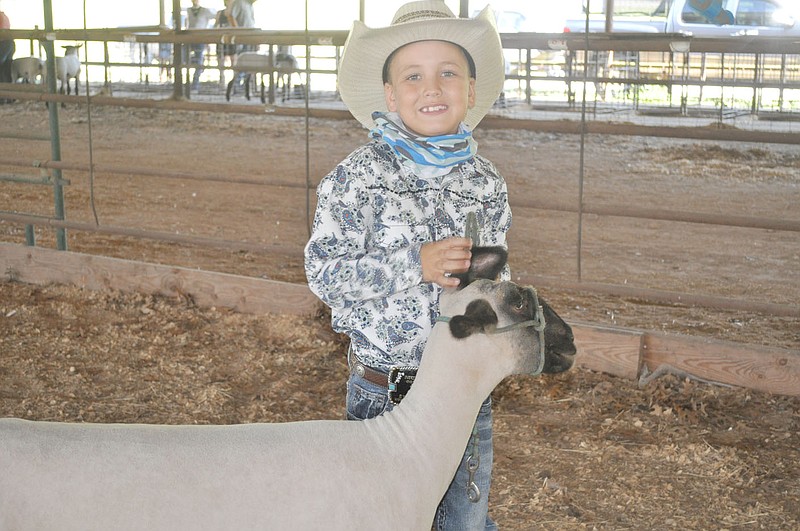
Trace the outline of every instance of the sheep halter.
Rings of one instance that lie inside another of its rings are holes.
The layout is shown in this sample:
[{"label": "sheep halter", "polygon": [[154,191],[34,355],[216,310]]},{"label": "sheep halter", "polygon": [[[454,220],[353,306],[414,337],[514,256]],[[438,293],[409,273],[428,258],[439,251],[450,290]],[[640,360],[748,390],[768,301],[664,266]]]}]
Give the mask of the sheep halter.
[{"label": "sheep halter", "polygon": [[[536,369],[530,374],[535,375],[540,374],[544,368],[545,356],[545,329],[546,323],[542,306],[539,302],[538,296],[536,288],[529,288],[533,296],[533,301],[535,308],[535,314],[533,318],[528,320],[523,321],[500,327],[484,329],[483,333],[488,334],[498,334],[507,332],[526,327],[532,327],[537,331],[539,338],[539,347],[540,355]],[[436,318],[436,322],[450,322],[451,316],[440,316]]]},{"label": "sheep halter", "polygon": [[[544,367],[545,353],[545,339],[544,330],[546,325],[542,306],[539,302],[537,289],[530,287],[536,312],[531,320],[524,321],[486,331],[487,334],[493,334],[505,332],[528,326],[532,326],[538,332],[540,347],[540,358],[536,370],[531,374],[536,375],[541,373]],[[481,227],[478,223],[476,214],[473,212],[468,212],[465,222],[465,237],[472,240],[473,245],[480,245],[480,231]],[[449,323],[450,317],[444,317],[440,316],[435,320]]]}]

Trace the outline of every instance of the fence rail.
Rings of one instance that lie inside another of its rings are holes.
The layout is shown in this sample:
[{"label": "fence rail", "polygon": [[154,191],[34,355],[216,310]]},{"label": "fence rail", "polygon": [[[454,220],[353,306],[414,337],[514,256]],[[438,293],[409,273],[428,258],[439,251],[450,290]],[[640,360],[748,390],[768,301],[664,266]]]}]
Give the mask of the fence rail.
[{"label": "fence rail", "polygon": [[[514,35],[503,35],[505,47],[514,49],[525,58],[524,69],[509,79],[525,83],[525,95],[530,100],[536,81],[562,82],[566,88],[575,83],[620,84],[684,87],[695,85],[708,89],[713,86],[750,88],[756,91],[771,88],[789,91],[800,90],[800,41],[784,39],[692,39],[681,36],[634,37],[623,35]],[[109,42],[122,42],[143,45],[162,42],[176,44],[230,42],[254,44],[333,47],[335,58],[347,32],[282,32],[260,31],[225,32],[199,31],[174,32],[151,28],[126,28],[117,30],[61,30],[48,34],[13,29],[14,38],[61,40],[89,40],[104,47],[104,61],[95,64],[105,69],[107,83],[111,69],[158,67],[148,64],[111,61],[107,48]],[[541,202],[515,196],[512,206],[610,216],[799,232],[799,220],[634,208],[622,205],[583,204],[578,206]],[[27,225],[77,230],[211,247],[272,252],[296,256],[299,250],[285,246],[265,245],[93,224],[5,211],[0,213],[0,220]],[[226,112],[265,113],[263,106],[194,102],[174,98],[165,100],[124,98],[109,96],[74,97],[41,92],[21,87],[0,85],[0,96],[49,101],[90,102],[94,104]],[[780,315],[800,316],[799,307],[738,301],[735,305],[722,298],[692,294],[652,290],[643,287],[578,282],[560,284],[574,289],[648,297],[659,300],[691,302],[739,308],[747,305]],[[252,179],[232,179],[208,174],[98,165],[91,167],[57,159],[36,164],[18,159],[0,160],[0,166],[36,167],[40,170],[117,173],[155,177],[234,182],[242,184],[265,184]],[[614,134],[684,135],[688,138],[725,138],[734,140],[800,144],[800,134],[786,131],[762,132],[719,130],[692,131],[688,128],[637,129],[616,123]],[[568,125],[539,121],[539,128],[582,134],[603,131],[602,125],[581,123]],[[734,54],[735,75],[699,78],[701,71],[692,66],[699,61],[711,71],[728,63],[726,55]],[[550,56],[534,61],[534,50],[548,50],[563,58],[564,76],[551,75],[537,76],[539,69],[561,64]],[[308,113],[315,116],[345,118],[346,111],[322,109],[282,109],[277,107],[269,110],[276,113]],[[495,126],[536,128],[533,124],[511,118],[488,117],[487,121]],[[294,187],[310,192],[306,183],[272,181],[269,185]],[[36,179],[4,174],[0,181],[31,182]],[[14,139],[45,140],[43,136],[23,132]],[[312,68],[305,71],[335,76],[335,69]],[[659,70],[669,69],[667,78],[653,79],[649,74]],[[604,61],[599,52],[615,52],[616,59]],[[689,106],[685,96],[678,107],[684,112]],[[624,79],[611,73],[624,67]],[[760,104],[760,96],[754,92],[752,101]],[[640,100],[633,98],[630,105],[638,105]],[[69,182],[58,179],[59,186]],[[189,78],[175,75],[176,80]]]},{"label": "fence rail", "polygon": [[[500,36],[507,54],[509,97],[519,96],[527,105],[538,97],[552,103],[578,104],[576,87],[588,82],[593,88],[591,96],[594,100],[610,101],[608,86],[619,86],[621,95],[614,98],[616,104],[637,109],[647,100],[641,91],[651,89],[648,105],[675,107],[685,115],[691,107],[739,108],[755,114],[772,111],[800,116],[800,40],[786,37],[741,36],[726,38],[695,38],[679,34],[570,34],[513,33]],[[34,42],[57,41],[82,41],[94,49],[87,62],[88,68],[102,68],[105,83],[113,83],[112,71],[146,71],[141,77],[149,79],[149,72],[162,68],[179,69],[193,67],[181,61],[181,53],[175,53],[167,63],[155,64],[158,54],[149,47],[164,44],[180,47],[192,44],[231,44],[261,46],[291,46],[301,66],[300,70],[310,91],[313,79],[324,80],[323,86],[334,87],[337,73],[336,63],[347,36],[347,31],[283,31],[221,28],[217,29],[176,31],[156,26],[75,30],[0,30],[0,35],[29,41],[32,54],[37,49]],[[220,64],[214,54],[208,54],[206,69],[224,72],[231,68]],[[183,83],[189,76],[172,76]],[[561,98],[552,98],[553,91],[561,94]],[[130,47],[138,48],[138,54],[131,53]],[[110,46],[130,48],[113,50]],[[517,95],[512,88],[516,82]]]}]

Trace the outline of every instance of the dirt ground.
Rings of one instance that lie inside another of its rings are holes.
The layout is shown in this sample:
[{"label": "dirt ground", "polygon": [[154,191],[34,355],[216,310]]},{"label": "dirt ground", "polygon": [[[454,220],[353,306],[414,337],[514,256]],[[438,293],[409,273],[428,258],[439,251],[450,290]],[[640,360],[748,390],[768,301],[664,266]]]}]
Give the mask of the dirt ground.
[{"label": "dirt ground", "polygon": [[[507,379],[495,392],[495,469],[490,511],[503,529],[798,529],[800,520],[800,399],[710,385],[669,376],[640,389],[634,382],[577,369],[565,375]],[[276,422],[316,418],[342,418],[345,371],[343,339],[332,332],[324,314],[313,318],[239,314],[220,308],[198,308],[192,301],[111,291],[96,293],[65,286],[33,286],[14,282],[10,271],[0,285],[0,415],[34,419],[97,422],[194,423]],[[89,163],[89,125],[96,174],[65,171],[67,219],[111,227],[127,227],[280,247],[286,254],[207,248],[70,230],[70,250],[303,283],[301,251],[315,199],[305,191],[305,119],[93,107],[90,119],[84,105],[61,110],[62,159],[74,163]],[[732,144],[663,139],[590,136],[587,140],[584,197],[587,204],[610,204],[797,220],[800,216],[800,150],[795,146]],[[792,232],[584,215],[582,222],[582,279],[790,305],[800,296],[800,239]],[[513,273],[573,280],[577,274],[576,214],[530,208],[531,201],[572,206],[578,198],[579,137],[526,131],[489,129],[476,132],[481,152],[495,162],[508,181],[515,218],[509,243]],[[798,350],[800,319],[742,311],[720,310],[554,290],[540,291],[565,319],[722,339]],[[366,137],[354,122],[310,120],[308,169],[313,184]],[[51,215],[53,198],[50,187],[0,182],[0,210]],[[29,134],[47,133],[47,114],[39,103],[0,105],[0,130]],[[1,161],[50,159],[48,142],[4,139],[0,144],[0,173],[36,175]],[[103,171],[108,168],[195,173],[218,180],[149,177]],[[22,226],[0,221],[0,241],[24,242]],[[37,244],[53,247],[53,232],[37,228]]]}]

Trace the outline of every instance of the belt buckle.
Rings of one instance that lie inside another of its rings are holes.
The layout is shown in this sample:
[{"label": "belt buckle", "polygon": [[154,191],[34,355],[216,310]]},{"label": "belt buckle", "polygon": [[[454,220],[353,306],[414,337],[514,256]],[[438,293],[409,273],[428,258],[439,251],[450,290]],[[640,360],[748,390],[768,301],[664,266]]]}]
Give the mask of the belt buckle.
[{"label": "belt buckle", "polygon": [[409,391],[417,373],[418,368],[409,366],[393,366],[390,370],[388,378],[388,396],[391,402],[396,405],[399,404]]}]

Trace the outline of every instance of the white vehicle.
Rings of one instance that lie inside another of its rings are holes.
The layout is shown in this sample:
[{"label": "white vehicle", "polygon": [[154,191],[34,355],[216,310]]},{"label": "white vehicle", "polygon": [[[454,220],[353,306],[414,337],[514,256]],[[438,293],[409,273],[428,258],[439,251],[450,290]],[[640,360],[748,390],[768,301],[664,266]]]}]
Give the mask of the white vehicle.
[{"label": "white vehicle", "polygon": [[[730,14],[722,17],[715,17],[695,8],[689,0],[662,0],[656,9],[649,13],[615,15],[612,26],[612,32],[657,33],[680,33],[697,37],[722,37],[743,35],[800,37],[800,0],[721,0],[721,8]],[[565,32],[585,32],[586,18],[585,12],[569,19],[565,25]],[[599,11],[589,14],[589,32],[601,32],[605,30],[605,14]],[[597,4],[598,11],[602,9],[604,2],[591,2],[592,11]],[[724,19],[732,20],[732,23],[718,23]],[[699,4],[709,4],[706,0]]]},{"label": "white vehicle", "polygon": [[698,37],[721,37],[741,35],[776,36],[800,36],[800,0],[722,0],[722,8],[728,12],[733,20],[731,24],[717,24],[696,10],[689,4],[689,0],[663,0],[662,6],[669,4],[665,29],[666,33],[681,33]]}]

